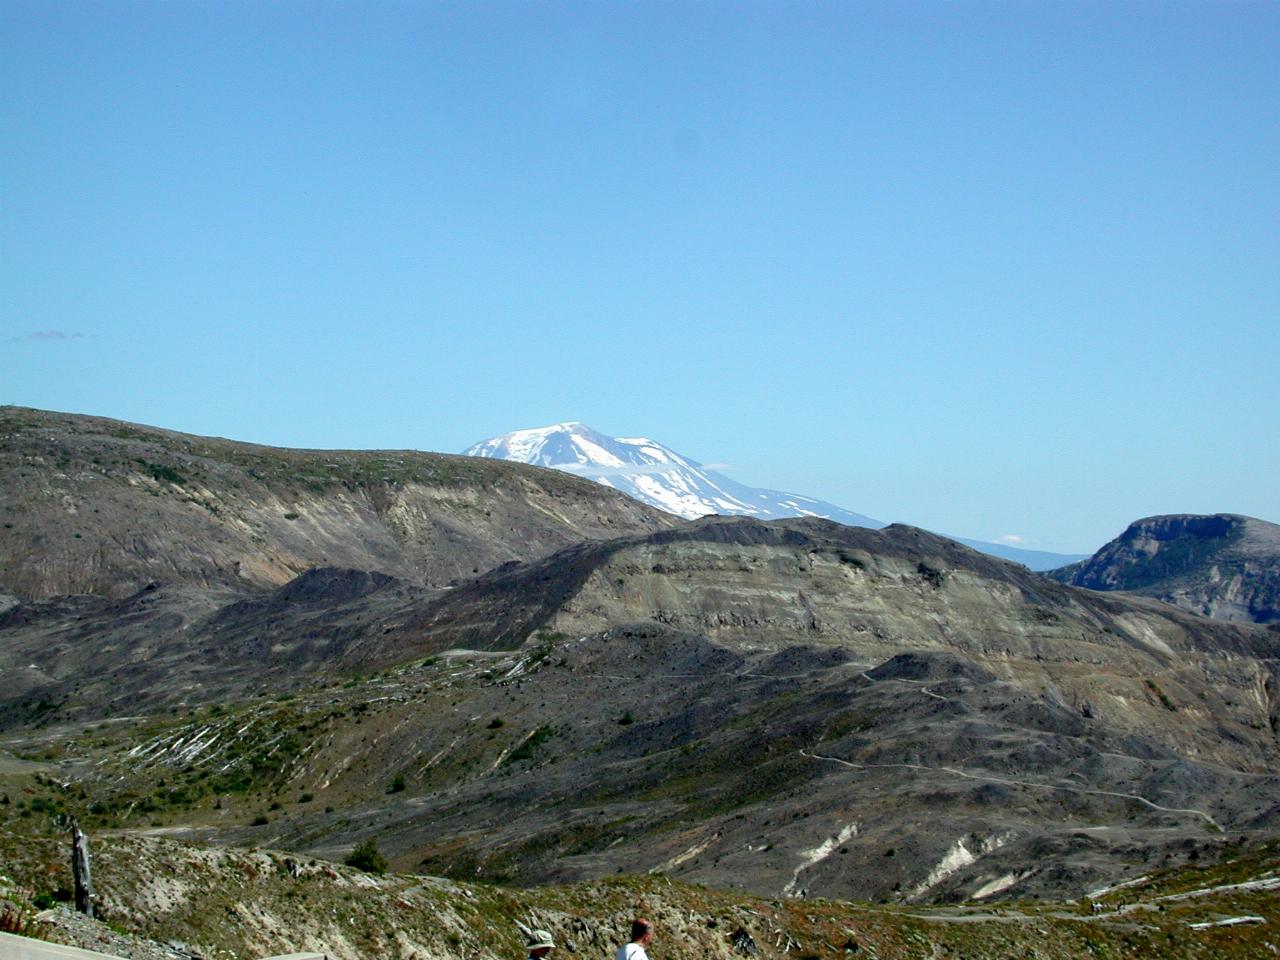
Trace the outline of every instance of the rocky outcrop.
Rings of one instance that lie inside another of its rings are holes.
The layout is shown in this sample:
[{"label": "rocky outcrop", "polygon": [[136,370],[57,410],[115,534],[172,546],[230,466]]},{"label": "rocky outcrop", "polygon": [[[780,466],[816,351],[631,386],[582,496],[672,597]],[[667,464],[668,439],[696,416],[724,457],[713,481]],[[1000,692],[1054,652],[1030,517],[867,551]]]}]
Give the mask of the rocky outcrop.
[{"label": "rocky outcrop", "polygon": [[1156,516],[1137,521],[1092,557],[1046,574],[1058,581],[1095,590],[1132,592],[1153,597],[1213,618],[1269,624],[1280,622],[1280,526],[1238,514]]},{"label": "rocky outcrop", "polygon": [[314,451],[282,449],[183,434],[98,418],[3,406],[0,413],[0,561],[5,588],[27,601],[77,593],[123,598],[152,582],[204,586],[275,587],[314,566],[379,570],[430,587],[468,578],[507,560],[531,560],[581,540],[657,530],[674,525],[675,519],[598,485],[554,471],[504,462],[412,451]]}]

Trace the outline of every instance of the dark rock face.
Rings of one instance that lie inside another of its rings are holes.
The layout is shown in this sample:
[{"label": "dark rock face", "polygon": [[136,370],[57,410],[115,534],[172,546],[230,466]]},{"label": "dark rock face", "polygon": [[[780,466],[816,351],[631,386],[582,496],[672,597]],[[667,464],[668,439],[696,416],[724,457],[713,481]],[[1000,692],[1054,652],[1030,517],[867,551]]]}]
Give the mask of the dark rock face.
[{"label": "dark rock face", "polygon": [[1097,590],[1142,590],[1166,580],[1191,574],[1226,548],[1240,541],[1245,534],[1245,518],[1226,515],[1208,516],[1167,516],[1144,519],[1130,525],[1120,537],[1108,544],[1092,558],[1073,566],[1076,572],[1070,581],[1075,585]]},{"label": "dark rock face", "polygon": [[1128,591],[1150,596],[1217,619],[1280,623],[1280,526],[1244,516],[1219,514],[1157,516],[1138,521],[1088,559],[1047,573],[1058,581],[1095,590]]}]

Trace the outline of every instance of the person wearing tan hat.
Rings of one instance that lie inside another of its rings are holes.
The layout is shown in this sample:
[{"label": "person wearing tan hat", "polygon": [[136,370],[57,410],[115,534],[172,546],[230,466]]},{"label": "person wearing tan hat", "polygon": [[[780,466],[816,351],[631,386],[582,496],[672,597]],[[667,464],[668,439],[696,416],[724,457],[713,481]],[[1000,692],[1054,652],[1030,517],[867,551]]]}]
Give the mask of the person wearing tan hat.
[{"label": "person wearing tan hat", "polygon": [[654,926],[652,922],[643,918],[637,918],[632,922],[631,933],[631,941],[618,949],[615,956],[615,960],[648,960],[646,949],[653,939]]},{"label": "person wearing tan hat", "polygon": [[528,950],[529,960],[541,960],[548,955],[555,946],[552,936],[548,931],[538,929],[528,930],[526,937],[526,946]]}]

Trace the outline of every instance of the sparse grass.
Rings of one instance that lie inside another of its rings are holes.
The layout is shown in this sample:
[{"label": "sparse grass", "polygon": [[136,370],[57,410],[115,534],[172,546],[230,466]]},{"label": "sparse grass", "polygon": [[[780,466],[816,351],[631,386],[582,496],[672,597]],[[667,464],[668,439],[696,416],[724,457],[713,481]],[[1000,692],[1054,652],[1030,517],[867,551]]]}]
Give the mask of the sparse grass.
[{"label": "sparse grass", "polygon": [[37,933],[37,927],[31,910],[5,900],[0,900],[0,932],[30,937]]}]

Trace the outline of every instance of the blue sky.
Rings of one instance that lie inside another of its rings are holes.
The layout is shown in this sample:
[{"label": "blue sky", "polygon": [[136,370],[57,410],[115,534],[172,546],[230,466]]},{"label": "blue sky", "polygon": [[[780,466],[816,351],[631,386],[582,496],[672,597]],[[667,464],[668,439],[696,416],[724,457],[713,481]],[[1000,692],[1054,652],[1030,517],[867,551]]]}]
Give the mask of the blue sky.
[{"label": "blue sky", "polygon": [[0,14],[0,402],[103,415],[195,432],[290,446],[458,450],[491,434],[573,418],[615,435],[647,434],[742,481],[823,498],[875,517],[1042,549],[1089,553],[1137,517],[1166,512],[1241,512],[1280,522],[1280,312],[1280,7],[1272,3],[101,3],[8,1]]}]

